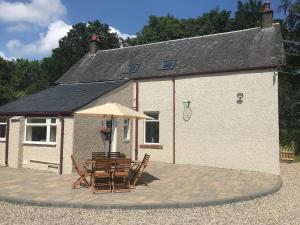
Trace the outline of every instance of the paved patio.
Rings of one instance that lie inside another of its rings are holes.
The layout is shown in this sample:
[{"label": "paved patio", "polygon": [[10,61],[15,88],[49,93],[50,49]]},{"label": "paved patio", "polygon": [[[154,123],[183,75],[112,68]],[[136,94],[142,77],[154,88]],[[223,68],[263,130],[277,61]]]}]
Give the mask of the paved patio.
[{"label": "paved patio", "polygon": [[248,200],[273,193],[280,189],[282,183],[280,176],[253,172],[222,169],[187,165],[176,165],[164,163],[150,162],[149,166],[146,171],[146,179],[150,182],[148,186],[139,186],[128,193],[118,193],[92,194],[91,188],[86,188],[82,187],[74,190],[71,187],[72,182],[78,177],[75,175],[59,175],[44,171],[40,171],[27,169],[16,169],[0,167],[0,177],[1,181],[0,196],[0,200],[11,202],[34,205],[53,206],[64,206],[88,208],[120,208],[124,209],[135,208],[168,208],[202,206],[215,205]]}]

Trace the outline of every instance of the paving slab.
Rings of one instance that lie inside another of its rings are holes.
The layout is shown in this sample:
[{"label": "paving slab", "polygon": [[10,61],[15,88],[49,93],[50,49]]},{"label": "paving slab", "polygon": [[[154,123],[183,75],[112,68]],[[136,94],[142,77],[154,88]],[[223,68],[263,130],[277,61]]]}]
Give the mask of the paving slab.
[{"label": "paving slab", "polygon": [[0,167],[0,177],[1,181],[0,200],[9,202],[32,205],[36,205],[60,207],[91,208],[109,209],[113,208],[126,209],[172,208],[189,208],[187,207],[218,205],[249,200],[271,194],[279,190],[283,184],[280,176],[263,173],[215,168],[190,165],[176,165],[158,162],[150,162],[145,175],[145,179],[149,182],[148,186],[140,185],[133,189],[128,193],[99,193],[93,194],[91,188],[82,187],[75,189],[71,188],[72,184],[77,178],[76,174],[70,175],[60,175],[45,171],[41,171],[30,169],[16,169],[4,167]]}]

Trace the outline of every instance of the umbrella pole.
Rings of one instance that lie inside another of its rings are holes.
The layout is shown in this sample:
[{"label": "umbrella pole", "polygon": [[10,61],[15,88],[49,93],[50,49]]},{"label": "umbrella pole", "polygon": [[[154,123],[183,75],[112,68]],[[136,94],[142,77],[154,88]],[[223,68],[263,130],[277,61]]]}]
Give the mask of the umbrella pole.
[{"label": "umbrella pole", "polygon": [[110,134],[109,147],[109,154],[110,156],[111,149],[112,135],[113,130],[112,132],[113,126],[113,116],[111,116],[111,130]]}]

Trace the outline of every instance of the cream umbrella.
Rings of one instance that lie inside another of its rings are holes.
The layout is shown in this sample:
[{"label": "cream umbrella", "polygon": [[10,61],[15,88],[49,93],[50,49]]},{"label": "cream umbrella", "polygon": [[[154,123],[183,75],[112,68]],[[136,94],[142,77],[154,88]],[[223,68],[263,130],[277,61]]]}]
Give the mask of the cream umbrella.
[{"label": "cream umbrella", "polygon": [[[142,119],[153,119],[143,113],[136,111],[117,103],[106,103],[106,104],[82,110],[76,112],[74,113],[80,116],[93,116],[102,118],[105,117],[110,117],[112,121],[115,118],[121,118]],[[110,135],[109,146],[109,153],[111,149],[111,141],[112,135]]]},{"label": "cream umbrella", "polygon": [[152,119],[152,118],[140,112],[136,111],[117,103],[106,103],[106,104],[82,110],[75,112],[75,114],[82,116],[87,116],[104,117],[111,116],[115,117],[139,119]]}]

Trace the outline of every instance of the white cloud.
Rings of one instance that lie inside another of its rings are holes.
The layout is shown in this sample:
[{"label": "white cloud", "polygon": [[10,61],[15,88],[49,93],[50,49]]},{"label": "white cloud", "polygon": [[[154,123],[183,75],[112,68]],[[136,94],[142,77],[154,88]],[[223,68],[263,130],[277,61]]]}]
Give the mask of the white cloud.
[{"label": "white cloud", "polygon": [[7,59],[6,54],[5,56],[4,52],[0,51],[0,56],[5,59]]},{"label": "white cloud", "polygon": [[15,25],[8,28],[7,30],[10,32],[21,32],[31,30],[31,27],[30,26],[26,24],[21,23],[16,25]]},{"label": "white cloud", "polygon": [[19,1],[14,2],[4,1],[0,1],[0,21],[6,22],[17,23],[26,23],[37,24],[41,26],[46,26],[50,23],[59,19],[66,14],[66,10],[65,6],[61,2],[61,0],[32,0],[27,3]]},{"label": "white cloud", "polygon": [[59,20],[52,23],[48,26],[48,30],[46,34],[41,33],[40,35],[40,39],[36,41],[31,43],[25,44],[20,41],[15,39],[8,42],[6,46],[11,54],[17,56],[17,57],[36,56],[46,56],[50,54],[52,49],[58,47],[58,41],[67,34],[67,33],[71,28],[71,26],[67,24],[63,21]]},{"label": "white cloud", "polygon": [[134,38],[137,36],[135,35],[124,33],[123,33],[119,30],[111,26],[109,26],[110,30],[111,33],[115,33],[120,37],[124,39],[130,38]]},{"label": "white cloud", "polygon": [[14,57],[7,57],[4,52],[0,51],[0,57],[1,57],[6,60],[16,60],[16,58]]}]

